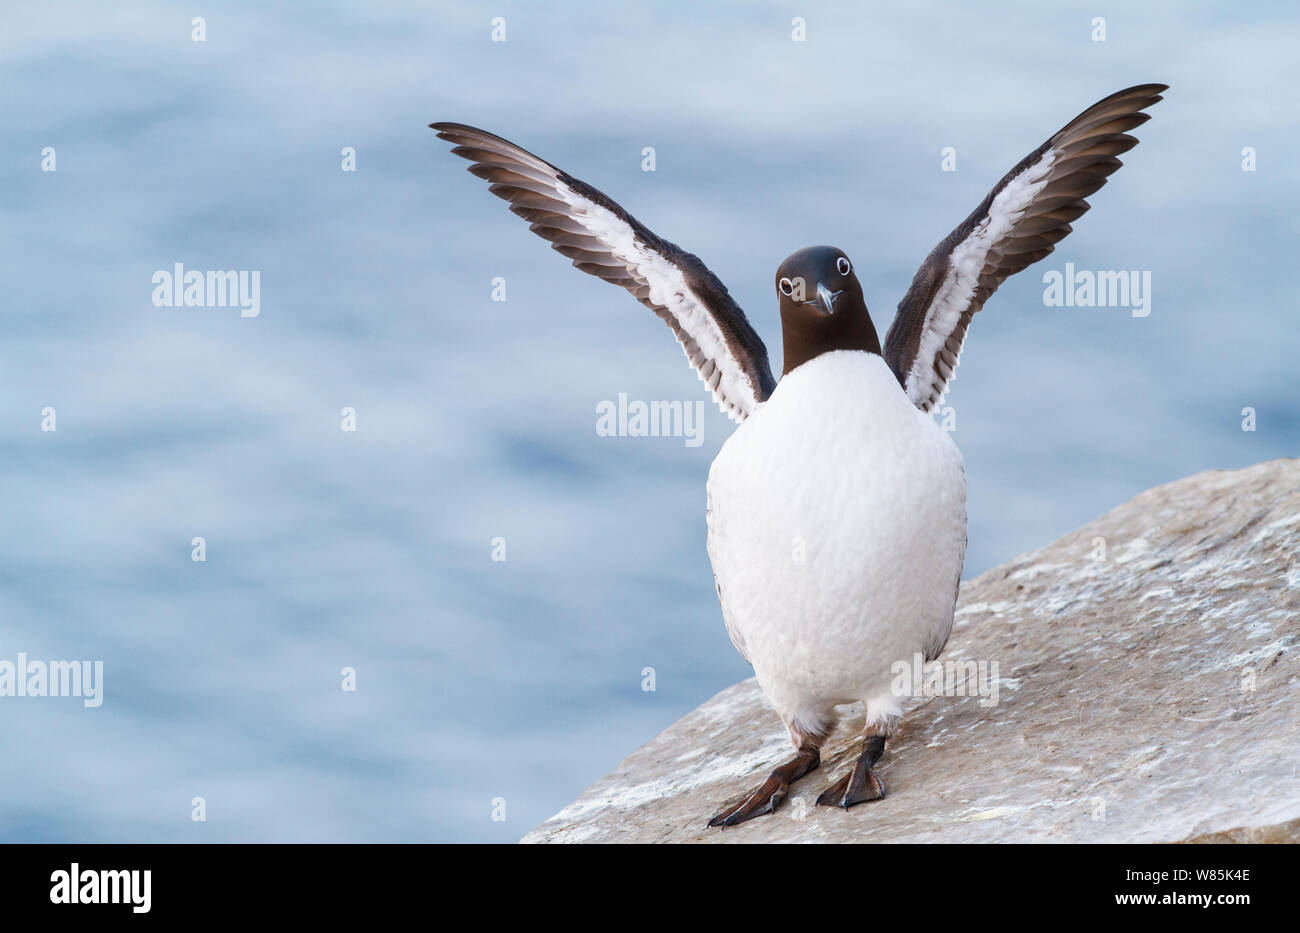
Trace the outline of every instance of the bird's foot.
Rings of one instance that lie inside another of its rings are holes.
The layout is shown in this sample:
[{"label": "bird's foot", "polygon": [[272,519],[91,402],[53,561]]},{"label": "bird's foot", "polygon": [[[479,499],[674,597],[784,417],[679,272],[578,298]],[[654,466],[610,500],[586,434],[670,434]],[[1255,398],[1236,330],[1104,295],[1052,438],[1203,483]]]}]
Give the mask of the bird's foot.
[{"label": "bird's foot", "polygon": [[823,792],[816,801],[818,805],[831,806],[838,806],[846,809],[857,804],[884,798],[886,794],[883,783],[870,767],[863,765],[860,760],[856,766]]},{"label": "bird's foot", "polygon": [[816,748],[805,748],[789,761],[777,767],[760,786],[737,803],[720,811],[709,821],[708,826],[725,828],[774,811],[783,799],[787,796],[790,784],[817,768],[820,763],[820,754]]},{"label": "bird's foot", "polygon": [[863,752],[851,770],[824,791],[817,799],[817,805],[837,806],[847,809],[857,804],[882,799],[886,796],[885,786],[871,767],[883,753],[884,741],[883,736],[871,736],[866,739]]}]

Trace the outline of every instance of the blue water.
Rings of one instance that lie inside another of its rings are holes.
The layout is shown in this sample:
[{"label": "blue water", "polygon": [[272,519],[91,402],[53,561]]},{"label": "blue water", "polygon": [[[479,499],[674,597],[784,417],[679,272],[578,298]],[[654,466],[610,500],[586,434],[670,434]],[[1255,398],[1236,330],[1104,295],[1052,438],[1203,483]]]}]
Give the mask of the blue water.
[{"label": "blue water", "polygon": [[[730,288],[780,362],[772,273],[784,255],[812,242],[841,245],[854,260],[882,334],[919,261],[1015,162],[1091,101],[1130,84],[1159,80],[1174,86],[1121,169],[1052,258],[1007,283],[975,321],[950,401],[970,478],[970,576],[1053,539],[1148,487],[1209,468],[1233,468],[1298,452],[1295,162],[1296,12],[1287,5],[1112,8],[1105,43],[1090,40],[1097,4],[728,5],[492,4],[133,5],[10,2],[0,13],[0,234],[5,292],[0,364],[0,657],[103,660],[104,705],[89,710],[76,698],[0,697],[0,839],[8,841],[512,841],[661,729],[749,671],[724,635],[704,546],[704,477],[730,425],[711,405],[698,448],[678,438],[597,437],[594,408],[601,400],[704,398],[665,327],[623,292],[576,272],[505,210],[425,126],[436,119],[476,123],[515,140],[608,192],[656,231],[699,254]],[[1151,271],[1152,314],[1043,307],[1042,271],[1076,267]],[[151,276],[178,262],[194,270],[258,270],[261,314],[155,308]],[[792,15],[807,19],[807,42],[790,40]],[[192,16],[206,16],[206,42],[191,41]],[[492,16],[506,18],[506,42],[490,41]],[[957,148],[957,172],[939,170],[946,146]],[[1257,150],[1258,171],[1240,170],[1245,146]],[[1258,430],[1240,430],[1244,407],[1256,409]],[[340,430],[344,407],[356,409],[356,432]],[[206,539],[206,562],[191,560],[193,537]],[[342,171],[343,147],[355,147],[356,172]],[[656,172],[640,170],[645,146],[655,148]],[[44,408],[55,409],[57,431],[41,431]],[[490,300],[498,275],[509,300]]]}]

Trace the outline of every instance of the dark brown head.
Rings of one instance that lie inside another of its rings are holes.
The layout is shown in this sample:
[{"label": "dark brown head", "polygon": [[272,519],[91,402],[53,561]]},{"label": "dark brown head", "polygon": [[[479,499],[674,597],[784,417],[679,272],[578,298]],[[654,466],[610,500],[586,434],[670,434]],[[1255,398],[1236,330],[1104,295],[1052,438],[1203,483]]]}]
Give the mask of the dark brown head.
[{"label": "dark brown head", "polygon": [[823,353],[838,350],[856,350],[880,354],[881,347],[851,263],[842,250],[827,246],[814,246],[799,250],[785,259],[777,270],[776,279],[782,322],[784,350],[783,375]]}]

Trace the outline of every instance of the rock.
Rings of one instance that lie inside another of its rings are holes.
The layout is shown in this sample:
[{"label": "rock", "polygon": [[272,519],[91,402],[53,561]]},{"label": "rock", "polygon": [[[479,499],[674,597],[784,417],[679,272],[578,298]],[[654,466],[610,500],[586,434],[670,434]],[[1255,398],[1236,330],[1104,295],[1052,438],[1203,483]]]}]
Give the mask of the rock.
[{"label": "rock", "polygon": [[998,661],[998,704],[986,707],[975,697],[947,696],[916,700],[877,768],[889,796],[847,811],[813,806],[819,792],[848,767],[857,753],[861,706],[824,746],[822,768],[797,784],[778,812],[723,831],[705,828],[716,807],[753,786],[790,752],[786,735],[752,678],[721,692],[638,750],[569,806],[524,837],[528,842],[1300,842],[1300,460],[1277,460],[1236,472],[1211,471],[1147,491],[1049,546],[1023,555],[962,585],[955,626],[943,659]]}]

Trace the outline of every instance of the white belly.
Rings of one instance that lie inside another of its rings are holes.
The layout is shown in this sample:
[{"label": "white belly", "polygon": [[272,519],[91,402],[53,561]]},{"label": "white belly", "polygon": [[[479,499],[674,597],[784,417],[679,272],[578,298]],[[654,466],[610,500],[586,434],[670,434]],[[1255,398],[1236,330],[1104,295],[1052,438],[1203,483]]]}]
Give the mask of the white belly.
[{"label": "white belly", "polygon": [[732,435],[713,462],[709,478],[709,549],[727,627],[738,649],[752,663],[763,691],[784,720],[815,731],[829,720],[833,705],[864,700],[870,720],[892,723],[902,711],[889,689],[893,662],[939,654],[950,630],[966,544],[965,473],[961,454],[946,433],[911,404],[883,360],[873,353],[841,351],[821,355],[784,377],[769,400]]}]

